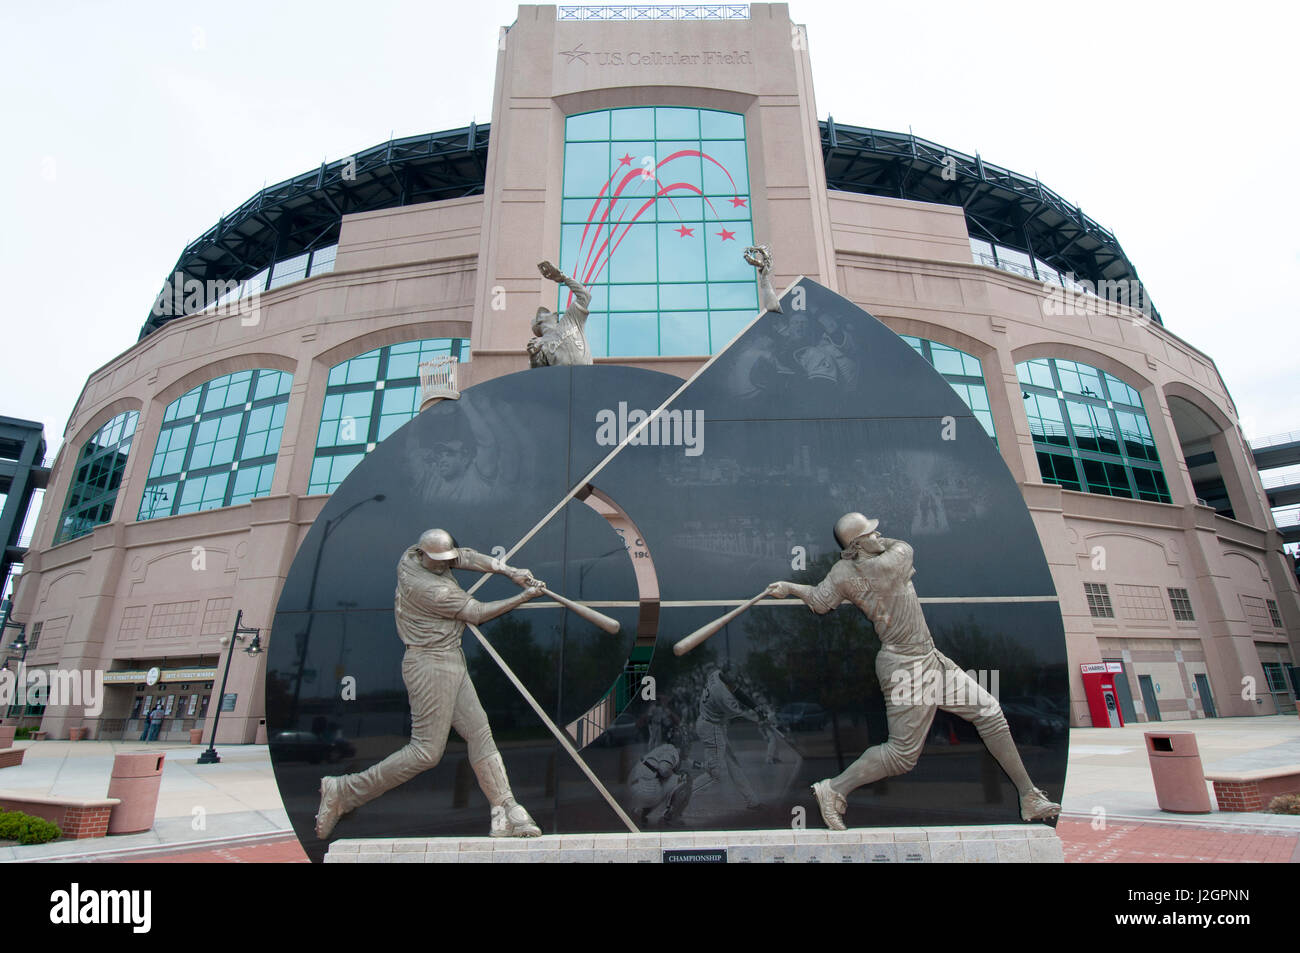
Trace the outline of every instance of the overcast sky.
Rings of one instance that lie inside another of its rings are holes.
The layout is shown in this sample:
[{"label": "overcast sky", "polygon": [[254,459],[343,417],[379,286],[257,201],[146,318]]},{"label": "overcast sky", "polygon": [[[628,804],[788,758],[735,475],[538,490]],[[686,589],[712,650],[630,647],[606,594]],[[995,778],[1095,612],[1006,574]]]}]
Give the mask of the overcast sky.
[{"label": "overcast sky", "polygon": [[[5,145],[0,155],[4,226],[0,231],[0,272],[5,290],[5,365],[0,414],[44,422],[52,458],[81,387],[89,373],[132,345],[163,280],[184,246],[261,188],[390,138],[489,121],[498,29],[515,19],[514,3],[252,2],[219,3],[8,3],[0,15]],[[1252,436],[1300,429],[1297,375],[1300,185],[1294,45],[1299,17],[1291,5],[1100,2],[1055,5],[1012,2],[841,3],[803,0],[791,4],[792,19],[807,24],[819,116],[849,124],[906,131],[1025,174],[1033,174],[1117,235],[1171,331],[1214,357]]]}]

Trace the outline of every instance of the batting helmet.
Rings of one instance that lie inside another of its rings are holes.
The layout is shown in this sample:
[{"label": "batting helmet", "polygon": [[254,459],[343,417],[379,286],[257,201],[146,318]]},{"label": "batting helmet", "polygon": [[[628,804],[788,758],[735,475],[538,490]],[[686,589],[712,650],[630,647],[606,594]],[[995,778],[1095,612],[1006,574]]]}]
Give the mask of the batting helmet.
[{"label": "batting helmet", "polygon": [[868,518],[858,512],[851,512],[841,517],[834,526],[834,536],[841,549],[846,549],[853,540],[861,536],[875,531],[878,524],[878,520]]},{"label": "batting helmet", "polygon": [[455,560],[458,556],[457,543],[450,533],[442,529],[434,528],[423,533],[417,545],[430,559],[441,561]]}]

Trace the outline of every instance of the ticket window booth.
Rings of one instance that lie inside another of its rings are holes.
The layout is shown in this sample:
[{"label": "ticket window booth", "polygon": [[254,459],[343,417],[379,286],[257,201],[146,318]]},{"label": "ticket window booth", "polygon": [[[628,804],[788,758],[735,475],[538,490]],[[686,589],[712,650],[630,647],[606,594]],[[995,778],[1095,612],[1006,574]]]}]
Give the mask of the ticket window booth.
[{"label": "ticket window booth", "polygon": [[143,684],[137,686],[129,717],[123,729],[129,738],[131,731],[138,735],[142,733],[148,714],[158,704],[162,705],[164,715],[158,736],[165,739],[170,732],[186,732],[190,729],[204,727],[212,692],[212,682],[190,682],[175,684],[161,683],[150,686]]},{"label": "ticket window booth", "polygon": [[1081,673],[1093,727],[1122,727],[1124,723],[1115,679],[1123,677],[1122,665],[1112,662],[1101,662],[1081,665]]}]

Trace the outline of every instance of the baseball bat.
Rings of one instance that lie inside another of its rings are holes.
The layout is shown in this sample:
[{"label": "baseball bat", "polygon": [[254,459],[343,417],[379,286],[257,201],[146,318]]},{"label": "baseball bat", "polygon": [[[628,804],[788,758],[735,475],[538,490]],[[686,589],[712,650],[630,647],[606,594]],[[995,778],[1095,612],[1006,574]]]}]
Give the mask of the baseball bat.
[{"label": "baseball bat", "polygon": [[580,603],[568,599],[548,589],[543,587],[543,592],[585,620],[590,622],[610,634],[618,634],[620,630],[620,623],[616,620]]},{"label": "baseball bat", "polygon": [[767,589],[748,600],[717,619],[696,630],[676,643],[673,648],[675,656],[681,656],[690,651],[725,627],[727,624],[767,595]]}]

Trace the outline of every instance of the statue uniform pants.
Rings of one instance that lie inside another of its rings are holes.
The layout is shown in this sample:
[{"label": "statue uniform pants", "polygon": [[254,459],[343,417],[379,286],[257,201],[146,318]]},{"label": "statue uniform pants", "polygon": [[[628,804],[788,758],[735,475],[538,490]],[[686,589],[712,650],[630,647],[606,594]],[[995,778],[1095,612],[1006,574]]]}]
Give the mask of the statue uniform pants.
[{"label": "statue uniform pants", "polygon": [[[346,809],[350,810],[371,800],[438,764],[444,751],[452,727],[468,744],[468,759],[483,783],[484,777],[482,762],[497,755],[487,717],[467,672],[463,653],[458,647],[451,651],[407,646],[402,666],[403,679],[407,689],[412,717],[411,740],[406,746],[363,772],[340,777],[341,791]],[[508,792],[508,786],[504,792],[485,789],[485,793],[494,805]]]},{"label": "statue uniform pants", "polygon": [[757,795],[740,765],[728,741],[727,726],[714,723],[701,717],[696,724],[696,731],[702,746],[707,774],[699,777],[693,788],[693,794],[697,794],[723,779],[724,774],[729,777],[742,796],[747,805],[758,803]]},{"label": "statue uniform pants", "polygon": [[876,658],[876,671],[885,699],[889,733],[885,743],[869,748],[830,785],[843,796],[862,785],[910,771],[916,764],[923,749],[936,711],[941,708],[973,724],[990,752],[1022,793],[1032,787],[1010,734],[1010,730],[997,699],[937,649],[920,656],[903,654],[885,645]]}]

